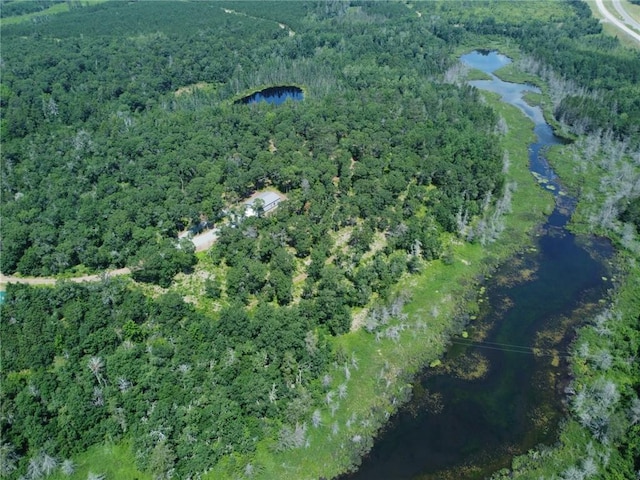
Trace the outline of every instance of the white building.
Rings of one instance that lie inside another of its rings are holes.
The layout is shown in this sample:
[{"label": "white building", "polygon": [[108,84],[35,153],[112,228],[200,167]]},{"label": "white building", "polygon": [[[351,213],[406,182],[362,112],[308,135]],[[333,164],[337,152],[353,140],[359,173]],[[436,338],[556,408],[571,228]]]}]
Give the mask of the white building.
[{"label": "white building", "polygon": [[257,194],[243,203],[246,207],[245,216],[247,217],[256,216],[256,211],[254,207],[256,200],[260,200],[263,202],[262,211],[266,213],[276,208],[280,202],[281,198],[278,194],[272,191],[266,191]]}]

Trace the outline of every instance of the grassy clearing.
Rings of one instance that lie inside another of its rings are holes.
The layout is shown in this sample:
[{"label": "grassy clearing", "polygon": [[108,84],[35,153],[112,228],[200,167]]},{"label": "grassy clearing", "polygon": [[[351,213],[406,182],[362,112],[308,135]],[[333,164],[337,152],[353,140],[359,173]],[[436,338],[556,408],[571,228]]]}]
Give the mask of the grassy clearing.
[{"label": "grassy clearing", "polygon": [[[522,1],[517,3],[517,9],[512,2],[498,1],[496,2],[475,2],[467,8],[461,10],[459,17],[459,24],[465,24],[470,21],[480,18],[489,18],[498,19],[502,23],[518,25],[524,22],[536,19],[544,22],[555,21],[570,21],[573,16],[571,9],[565,8],[558,2],[551,1],[545,2],[540,2]],[[415,2],[416,10],[423,12],[426,16],[432,13],[432,8],[426,8],[431,6],[434,2]],[[437,3],[446,7],[450,0],[441,0]]]},{"label": "grassy clearing", "polygon": [[[580,196],[584,188],[588,185],[598,185],[600,177],[603,172],[599,172],[596,167],[585,170],[578,168],[573,159],[572,148],[568,145],[564,146],[556,145],[549,149],[546,155],[555,172],[563,179],[570,179],[570,181],[566,181],[565,187],[572,196]],[[585,221],[584,214],[585,203],[579,203],[572,217],[572,224],[576,225]]]},{"label": "grassy clearing", "polygon": [[182,95],[191,95],[200,90],[206,93],[211,92],[215,90],[215,86],[210,83],[204,82],[198,82],[193,84],[180,87],[174,93],[175,97],[179,97]]},{"label": "grassy clearing", "polygon": [[530,74],[520,71],[515,63],[515,62],[507,65],[499,69],[495,72],[495,75],[502,80],[507,82],[529,84],[534,85],[540,88],[543,84],[541,79]]},{"label": "grassy clearing", "polygon": [[480,70],[474,69],[470,69],[467,74],[466,77],[468,81],[483,80],[491,80],[491,76],[485,73]]},{"label": "grassy clearing", "polygon": [[89,473],[102,475],[107,479],[151,480],[151,475],[139,471],[135,466],[135,460],[128,442],[121,442],[117,444],[108,444],[93,447],[86,452],[74,458],[75,472],[70,476],[57,472],[50,477],[53,480],[84,480],[88,478]]},{"label": "grassy clearing", "polygon": [[632,18],[638,22],[640,22],[640,5],[633,4],[631,3],[627,0],[622,0],[622,4],[624,9]]},{"label": "grassy clearing", "polygon": [[66,2],[57,4],[47,9],[37,12],[21,15],[9,17],[2,19],[1,22],[3,26],[20,23],[26,21],[35,20],[39,17],[46,17],[46,16],[69,12],[71,8],[77,8],[75,5],[80,5],[81,7],[99,4],[110,0],[81,0],[74,3],[74,7],[70,7],[69,3]]},{"label": "grassy clearing", "polygon": [[544,98],[541,94],[533,92],[526,92],[522,95],[527,104],[531,106],[538,106],[542,107]]},{"label": "grassy clearing", "polygon": [[512,208],[512,215],[507,217],[506,237],[517,237],[507,243],[524,243],[525,238],[531,230],[532,224],[542,221],[544,216],[550,214],[554,206],[553,195],[539,188],[529,170],[528,145],[536,139],[529,122],[522,121],[523,114],[514,107],[505,104],[500,101],[497,94],[491,94],[485,91],[484,96],[499,115],[503,117],[507,123],[509,130],[503,139],[502,146],[509,156],[511,166],[508,173],[508,180],[517,182],[518,187],[515,193]]}]

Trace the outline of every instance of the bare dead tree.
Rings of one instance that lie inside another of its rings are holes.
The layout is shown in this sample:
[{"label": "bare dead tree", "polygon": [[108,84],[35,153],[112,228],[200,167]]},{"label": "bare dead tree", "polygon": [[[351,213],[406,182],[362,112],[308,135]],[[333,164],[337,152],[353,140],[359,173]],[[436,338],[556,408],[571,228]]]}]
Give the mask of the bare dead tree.
[{"label": "bare dead tree", "polygon": [[104,366],[104,364],[101,358],[96,356],[92,356],[88,362],[88,367],[91,371],[100,385],[102,386],[107,384],[102,376],[101,371]]}]

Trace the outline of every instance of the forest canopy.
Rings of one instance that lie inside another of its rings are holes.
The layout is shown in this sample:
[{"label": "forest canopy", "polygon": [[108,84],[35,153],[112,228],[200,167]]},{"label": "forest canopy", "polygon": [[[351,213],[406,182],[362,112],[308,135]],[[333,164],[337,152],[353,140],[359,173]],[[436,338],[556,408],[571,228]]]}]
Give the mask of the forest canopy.
[{"label": "forest canopy", "polygon": [[[276,438],[277,448],[290,448],[292,440],[285,435],[304,423],[310,407],[331,384],[319,381],[333,363],[346,361],[327,340],[350,330],[352,309],[368,305],[373,298],[392,302],[391,286],[405,273],[442,254],[442,233],[458,231],[460,219],[478,217],[502,191],[504,182],[495,115],[472,88],[442,82],[442,74],[452,64],[450,47],[401,4],[233,3],[109,2],[70,11],[38,22],[3,26],[2,141],[2,272],[40,275],[131,266],[134,280],[169,286],[175,273],[193,268],[193,250],[176,240],[180,231],[205,223],[217,223],[219,239],[208,254],[218,273],[206,281],[205,295],[220,307],[216,313],[201,311],[173,292],[147,297],[124,280],[111,279],[85,286],[65,283],[51,290],[11,285],[2,308],[3,405],[7,405],[1,429],[20,473],[43,451],[50,458],[69,458],[106,438],[131,440],[140,468],[159,475],[171,471],[183,479],[211,468],[223,455],[251,453],[262,438]],[[304,100],[280,105],[234,103],[242,95],[281,84],[304,87]],[[273,213],[238,220],[245,198],[266,187],[280,191],[287,197]],[[334,245],[332,233],[346,232],[345,243]],[[301,292],[294,292],[294,275],[305,280]]]},{"label": "forest canopy", "polygon": [[[505,193],[505,167],[499,119],[476,90],[451,77],[462,45],[515,41],[525,53],[584,88],[584,95],[567,95],[554,111],[577,132],[607,131],[638,145],[640,61],[602,34],[582,2],[550,2],[548,19],[526,13],[537,5],[502,11],[505,2],[430,2],[431,16],[401,2],[331,1],[317,2],[105,2],[2,27],[2,82],[0,89],[1,186],[0,269],[3,274],[62,276],[128,266],[133,278],[110,278],[84,285],[61,281],[52,289],[10,284],[0,311],[2,335],[2,472],[13,477],[35,474],[104,442],[129,441],[139,469],[159,478],[194,478],[223,460],[249,458],[265,440],[273,453],[305,447],[307,426],[322,423],[319,406],[333,407],[348,394],[350,374],[359,363],[335,341],[352,328],[353,313],[369,309],[379,317],[366,333],[380,338],[381,326],[401,316],[406,296],[393,290],[400,277],[419,272],[429,260],[450,257],[445,240],[485,242],[469,232]],[[203,224],[216,225],[217,243],[197,261],[208,266],[201,300],[168,289],[179,272],[190,273],[197,264],[192,247],[178,235]],[[303,90],[305,100],[244,105],[235,101],[262,88],[291,84]],[[244,200],[264,189],[278,190],[284,199],[274,212],[243,218]],[[3,2],[2,17],[32,13],[57,2]],[[625,204],[624,218],[638,225],[638,200]],[[349,444],[354,464],[367,446]],[[390,328],[384,332],[394,342],[401,330]]]},{"label": "forest canopy", "polygon": [[[379,230],[390,230],[408,218],[396,201],[409,184],[439,187],[428,197],[437,228],[452,232],[458,211],[477,214],[484,196],[501,192],[501,155],[490,135],[495,118],[472,90],[424,81],[447,66],[448,47],[422,26],[417,40],[405,34],[406,14],[396,19],[397,6],[371,12],[358,6],[351,20],[333,25],[331,19],[307,25],[293,36],[267,16],[256,18],[265,7],[241,4],[252,16],[225,13],[222,3],[198,2],[181,5],[114,2],[76,10],[45,23],[6,26],[3,33],[5,71],[2,89],[3,188],[2,272],[38,275],[57,274],[81,265],[94,271],[131,264],[136,252],[158,242],[157,235],[175,239],[178,232],[204,219],[219,220],[224,210],[266,184],[309,201],[321,213],[323,226],[366,218]],[[279,107],[234,105],[229,101],[240,92],[280,79],[305,86],[309,94],[303,103]],[[295,27],[312,6],[297,2],[286,7]],[[176,90],[203,81],[209,88],[176,97]],[[385,28],[384,36],[368,27],[372,22]],[[278,150],[270,153],[269,142]]]}]

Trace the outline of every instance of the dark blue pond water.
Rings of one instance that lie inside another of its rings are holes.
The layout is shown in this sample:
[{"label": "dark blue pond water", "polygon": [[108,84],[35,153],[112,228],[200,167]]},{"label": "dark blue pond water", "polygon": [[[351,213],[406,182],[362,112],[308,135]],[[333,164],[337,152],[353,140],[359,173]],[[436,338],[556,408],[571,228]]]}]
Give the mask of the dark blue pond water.
[{"label": "dark blue pond water", "polygon": [[552,190],[556,197],[556,207],[528,252],[516,256],[500,268],[486,284],[483,312],[469,326],[469,339],[455,338],[440,368],[427,368],[414,384],[414,396],[389,423],[379,437],[358,471],[343,479],[424,479],[453,480],[485,478],[498,469],[508,466],[513,456],[525,452],[539,443],[554,443],[558,423],[563,416],[563,389],[567,381],[567,350],[574,325],[596,309],[608,286],[603,277],[608,275],[603,260],[611,255],[611,246],[603,240],[577,238],[564,228],[573,210],[574,201],[562,192],[562,185],[544,157],[545,148],[561,142],[546,123],[539,108],[529,106],[522,99],[522,92],[538,90],[534,87],[503,82],[491,73],[509,62],[508,58],[493,52],[474,52],[462,57],[462,61],[491,75],[493,80],[472,82],[476,87],[500,93],[503,100],[518,107],[535,123],[536,141],[529,149],[531,169],[543,187]]},{"label": "dark blue pond water", "polygon": [[235,102],[235,103],[250,104],[257,103],[263,101],[270,104],[279,105],[289,99],[295,101],[299,101],[303,100],[303,92],[300,88],[292,86],[282,86],[280,87],[270,87],[254,93]]}]

